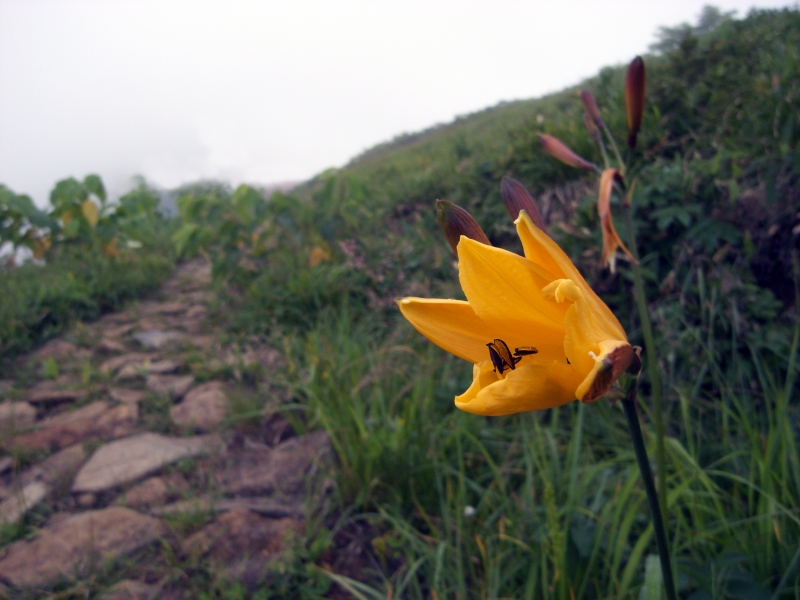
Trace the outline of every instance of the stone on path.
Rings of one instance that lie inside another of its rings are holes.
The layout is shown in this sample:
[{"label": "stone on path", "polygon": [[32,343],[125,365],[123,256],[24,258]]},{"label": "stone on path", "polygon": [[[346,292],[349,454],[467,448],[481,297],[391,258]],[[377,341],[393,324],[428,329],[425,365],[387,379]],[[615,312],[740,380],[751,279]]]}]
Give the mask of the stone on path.
[{"label": "stone on path", "polygon": [[49,449],[58,449],[75,443],[101,439],[112,439],[129,435],[135,426],[138,416],[138,408],[134,405],[121,405],[111,409],[105,401],[96,401],[73,411],[60,414],[42,421],[40,430],[15,436],[7,443],[8,447],[31,451]]},{"label": "stone on path", "polygon": [[8,456],[3,456],[5,457],[0,458],[0,475],[11,469],[15,465],[15,461],[12,457]]},{"label": "stone on path", "polygon": [[170,343],[181,340],[186,336],[182,332],[175,330],[148,329],[140,332],[133,335],[133,338],[146,348],[151,349],[160,349]]},{"label": "stone on path", "polygon": [[33,425],[36,417],[36,409],[30,404],[26,402],[7,402],[0,403],[0,429],[5,431],[25,429]]},{"label": "stone on path", "polygon": [[150,474],[171,463],[181,459],[212,451],[219,442],[215,436],[196,436],[188,438],[173,438],[153,433],[143,433],[132,437],[108,443],[96,450],[79,472],[72,487],[74,493],[104,491],[123,484],[131,482]]},{"label": "stone on path", "polygon": [[131,488],[121,495],[117,503],[136,509],[148,508],[152,506],[161,505],[189,489],[187,482],[179,473],[173,473],[160,477],[151,477]]},{"label": "stone on path", "polygon": [[226,418],[227,410],[227,400],[224,390],[224,384],[220,381],[210,381],[189,391],[181,403],[174,406],[170,409],[170,415],[174,423],[180,427],[202,431],[209,431]]},{"label": "stone on path", "polygon": [[285,547],[287,539],[302,532],[302,524],[292,518],[271,519],[260,516],[246,509],[236,509],[227,512],[195,534],[186,539],[183,545],[184,551],[187,555],[196,557],[203,556],[212,567],[224,568],[228,577],[232,580],[242,581],[248,588],[252,589],[260,584],[266,575],[265,568],[268,563],[278,557]]},{"label": "stone on path", "polygon": [[159,587],[142,582],[128,579],[120,581],[104,594],[100,596],[100,600],[153,600],[159,591]]},{"label": "stone on path", "polygon": [[74,474],[86,458],[87,454],[81,442],[63,449],[53,454],[21,476],[23,482],[30,480],[40,480],[50,484],[54,484],[71,479]]},{"label": "stone on path", "polygon": [[194,382],[194,377],[190,375],[152,375],[147,378],[146,383],[147,388],[153,392],[160,395],[169,395],[174,402],[184,396],[189,390]]},{"label": "stone on path", "polygon": [[329,450],[329,439],[325,431],[319,430],[304,435],[288,439],[271,449],[266,447],[241,451],[233,457],[233,464],[223,475],[223,483],[226,493],[231,494],[253,495],[280,491],[286,494],[292,494],[301,491],[308,475],[315,471]]},{"label": "stone on path", "polygon": [[236,509],[245,509],[269,518],[285,518],[290,517],[302,519],[305,515],[304,502],[302,498],[296,497],[283,498],[261,497],[213,498],[209,496],[202,496],[180,501],[151,509],[150,513],[159,516],[180,513],[189,514],[199,512],[224,512]]},{"label": "stone on path", "polygon": [[87,393],[85,389],[77,389],[64,386],[61,382],[48,380],[39,383],[29,389],[27,399],[31,404],[51,404],[68,401],[74,401],[85,397]]},{"label": "stone on path", "polygon": [[134,323],[124,323],[126,324],[119,325],[115,327],[104,328],[102,331],[102,335],[106,338],[114,339],[123,336],[134,328]]},{"label": "stone on path", "polygon": [[108,353],[123,353],[128,351],[127,347],[123,344],[117,340],[110,337],[104,337],[101,341],[98,346],[101,351]]},{"label": "stone on path", "polygon": [[0,578],[18,588],[42,586],[61,577],[71,577],[84,574],[99,561],[112,560],[131,553],[165,535],[168,530],[161,520],[121,507],[113,507],[105,509],[89,511],[69,516],[46,526],[35,539],[16,541],[5,549],[5,553],[0,560]]},{"label": "stone on path", "polygon": [[149,353],[130,352],[126,354],[109,359],[102,363],[99,367],[99,371],[106,373],[112,373],[130,364],[142,364],[152,359],[154,355]]},{"label": "stone on path", "polygon": [[0,524],[7,523],[12,524],[18,522],[21,517],[31,508],[43,500],[49,492],[49,487],[44,483],[39,481],[30,483],[14,493],[6,500],[0,503]]},{"label": "stone on path", "polygon": [[174,372],[182,366],[182,363],[174,360],[162,360],[153,362],[146,361],[142,363],[131,363],[122,368],[118,374],[117,379],[133,379],[143,375],[154,374],[164,374]]},{"label": "stone on path", "polygon": [[139,401],[146,396],[146,392],[139,390],[133,390],[125,388],[109,388],[109,396],[114,400],[121,403],[126,404],[138,405]]},{"label": "stone on path", "polygon": [[34,353],[34,357],[38,360],[42,360],[48,358],[67,358],[75,354],[78,349],[76,345],[63,339],[52,339],[46,343],[38,350]]},{"label": "stone on path", "polygon": [[140,314],[145,315],[168,314],[166,315],[184,314],[189,310],[189,306],[183,302],[175,301],[170,301],[168,302],[148,302],[142,303],[139,309]]}]

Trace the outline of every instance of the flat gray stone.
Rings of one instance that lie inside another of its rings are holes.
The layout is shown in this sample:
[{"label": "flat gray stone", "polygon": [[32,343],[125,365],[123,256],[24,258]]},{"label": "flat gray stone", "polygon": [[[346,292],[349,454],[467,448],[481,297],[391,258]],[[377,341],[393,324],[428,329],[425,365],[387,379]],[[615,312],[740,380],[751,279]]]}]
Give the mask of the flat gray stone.
[{"label": "flat gray stone", "polygon": [[65,387],[57,381],[44,381],[37,384],[28,391],[27,399],[29,403],[36,404],[52,404],[61,402],[78,400],[84,397],[87,393],[85,389],[80,389]]},{"label": "flat gray stone", "polygon": [[295,498],[253,497],[223,498],[214,498],[210,496],[201,496],[157,507],[151,509],[150,513],[158,516],[172,514],[189,514],[199,512],[224,512],[236,509],[244,509],[272,518],[303,518],[305,514],[304,503],[302,499]]},{"label": "flat gray stone", "polygon": [[116,584],[104,594],[100,596],[100,600],[155,600],[160,588],[156,585],[151,585],[140,581],[130,580],[123,580]]},{"label": "flat gray stone", "polygon": [[156,518],[144,515],[123,507],[112,507],[107,509],[89,511],[69,516],[46,526],[34,540],[18,540],[6,548],[0,562],[0,578],[19,588],[40,587],[61,577],[70,578],[83,575],[99,561],[113,560],[133,552],[165,535],[168,531],[163,522]]},{"label": "flat gray stone", "polygon": [[143,364],[144,362],[152,359],[154,355],[152,354],[135,352],[131,352],[123,355],[108,359],[101,364],[99,368],[99,371],[107,373],[112,373],[130,364]]},{"label": "flat gray stone", "polygon": [[150,375],[146,381],[146,387],[153,392],[160,395],[169,395],[172,400],[175,401],[183,397],[189,390],[194,382],[194,377],[190,375]]},{"label": "flat gray stone", "polygon": [[106,444],[98,449],[94,453],[78,473],[72,488],[73,493],[90,492],[101,492],[136,480],[153,473],[163,467],[178,460],[211,451],[218,442],[218,438],[211,436],[197,436],[189,438],[175,438],[153,433],[143,433],[138,435]]},{"label": "flat gray stone", "polygon": [[44,344],[41,348],[34,353],[37,360],[42,360],[48,358],[67,358],[75,354],[78,349],[76,345],[63,339],[53,339]]},{"label": "flat gray stone", "polygon": [[183,302],[175,301],[170,301],[166,302],[151,302],[143,303],[139,308],[139,312],[143,315],[152,315],[161,314],[168,315],[185,314],[189,310],[189,306]]},{"label": "flat gray stone", "polygon": [[146,392],[139,390],[134,390],[123,388],[111,388],[109,391],[109,396],[114,400],[121,403],[126,404],[138,405],[139,401],[146,396]]},{"label": "flat gray stone", "polygon": [[81,408],[58,415],[42,422],[43,427],[35,431],[18,435],[12,438],[5,444],[9,447],[30,451],[49,449],[57,449],[80,442],[101,439],[112,439],[126,436],[132,432],[138,417],[138,409],[136,405],[120,405],[110,409],[105,401],[97,401]]},{"label": "flat gray stone", "polygon": [[132,337],[146,348],[155,350],[160,349],[170,343],[176,342],[181,340],[185,337],[185,333],[175,330],[170,330],[150,329],[134,334]]},{"label": "flat gray stone", "polygon": [[220,381],[211,381],[190,390],[181,403],[174,406],[170,409],[170,416],[175,424],[185,429],[192,429],[200,431],[209,431],[225,419],[228,408],[227,399],[224,390],[224,384]]},{"label": "flat gray stone", "polygon": [[128,351],[128,348],[123,344],[117,340],[109,337],[104,337],[99,343],[98,347],[102,352],[109,353],[124,353]]},{"label": "flat gray stone", "polygon": [[146,361],[142,363],[131,363],[122,368],[117,375],[117,379],[133,379],[151,374],[162,374],[171,373],[179,369],[183,363],[172,360],[162,360],[152,362]]},{"label": "flat gray stone", "polygon": [[167,501],[179,497],[181,493],[188,490],[189,486],[185,479],[178,473],[171,473],[167,475],[150,477],[126,491],[118,499],[117,503],[135,509],[144,509],[154,506],[161,506]]},{"label": "flat gray stone", "polygon": [[228,495],[247,495],[270,494],[277,491],[290,495],[303,491],[307,476],[314,474],[325,461],[325,457],[329,450],[330,442],[326,432],[319,430],[283,441],[273,448],[255,448],[241,451],[233,456],[233,463],[223,476],[223,487]]},{"label": "flat gray stone", "polygon": [[7,402],[0,403],[0,429],[5,430],[16,430],[25,429],[33,425],[36,417],[36,408],[27,402]]},{"label": "flat gray stone", "polygon": [[0,523],[16,523],[31,508],[43,500],[47,495],[49,491],[49,487],[45,483],[36,481],[28,484],[14,494],[9,498],[0,504]]}]

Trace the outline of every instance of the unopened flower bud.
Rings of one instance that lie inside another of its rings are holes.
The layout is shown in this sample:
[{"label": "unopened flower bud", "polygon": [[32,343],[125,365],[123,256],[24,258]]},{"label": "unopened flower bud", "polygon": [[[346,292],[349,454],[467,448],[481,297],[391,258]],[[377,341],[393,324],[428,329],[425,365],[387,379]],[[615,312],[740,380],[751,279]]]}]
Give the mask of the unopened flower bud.
[{"label": "unopened flower bud", "polygon": [[437,218],[441,228],[453,252],[457,255],[457,247],[462,235],[466,237],[486,245],[492,245],[484,232],[471,215],[464,209],[448,201],[442,200],[436,200],[436,206]]},{"label": "unopened flower bud", "polygon": [[627,71],[625,85],[625,102],[629,133],[628,140],[628,146],[632,148],[636,145],[636,139],[641,123],[644,108],[646,76],[644,63],[641,57],[637,56],[630,64]]},{"label": "unopened flower bud", "polygon": [[539,142],[544,150],[555,158],[568,165],[575,168],[590,170],[596,170],[597,166],[579,156],[562,142],[553,136],[546,134],[539,135]]},{"label": "unopened flower bud", "polygon": [[599,130],[594,122],[588,113],[584,113],[583,118],[585,125],[590,135],[596,143],[601,143],[601,138]]},{"label": "unopened flower bud", "polygon": [[591,92],[587,90],[583,90],[580,95],[581,99],[586,111],[594,123],[598,128],[604,128],[605,125],[595,100]]},{"label": "unopened flower bud", "polygon": [[533,198],[525,186],[515,179],[508,177],[503,177],[501,181],[501,196],[505,207],[512,221],[516,221],[521,210],[525,211],[537,227],[546,233],[546,226],[543,218]]}]

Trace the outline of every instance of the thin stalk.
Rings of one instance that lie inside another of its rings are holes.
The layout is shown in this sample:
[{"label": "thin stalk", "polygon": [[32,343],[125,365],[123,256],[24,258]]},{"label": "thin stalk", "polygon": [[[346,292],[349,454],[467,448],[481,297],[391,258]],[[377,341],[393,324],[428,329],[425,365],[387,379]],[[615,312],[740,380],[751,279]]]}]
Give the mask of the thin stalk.
[{"label": "thin stalk", "polygon": [[642,434],[635,402],[636,394],[635,385],[627,398],[621,401],[626,415],[629,430],[637,461],[645,489],[654,529],[662,572],[665,591],[668,600],[677,600],[666,534],[658,499]]},{"label": "thin stalk", "polygon": [[[657,360],[656,347],[647,305],[640,264],[631,263],[631,271],[635,288],[635,297],[642,329],[647,360],[648,374],[650,378],[653,402],[653,418],[656,437],[656,461],[658,492],[658,496],[662,509],[666,514],[667,508],[666,464],[664,441],[665,435],[661,378]],[[624,211],[629,240],[629,249],[638,262],[639,259],[632,217],[632,209],[629,203],[623,202]]]},{"label": "thin stalk", "polygon": [[614,138],[609,130],[607,125],[604,124],[603,128],[618,161],[620,174],[625,175],[625,163],[622,158]]}]

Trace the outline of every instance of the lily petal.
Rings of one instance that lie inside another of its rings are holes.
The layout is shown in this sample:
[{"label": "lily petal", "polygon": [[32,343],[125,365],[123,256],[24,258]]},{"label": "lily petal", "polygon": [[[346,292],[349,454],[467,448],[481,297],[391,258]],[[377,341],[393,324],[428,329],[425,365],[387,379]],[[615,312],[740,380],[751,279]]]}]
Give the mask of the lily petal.
[{"label": "lily petal", "polygon": [[[573,302],[567,311],[564,323],[566,332],[564,340],[564,350],[571,364],[584,380],[576,393],[577,398],[583,400],[595,394],[602,385],[595,385],[595,379],[609,371],[617,374],[602,390],[602,395],[619,375],[629,366],[633,354],[625,334],[615,317],[612,321],[606,319],[604,315],[595,311],[581,288],[572,280],[564,279],[553,282],[543,290],[545,296],[559,303],[566,301]],[[629,352],[616,350],[623,347],[627,347]],[[598,361],[608,361],[599,366]],[[590,397],[592,401],[601,396]]]},{"label": "lily petal", "polygon": [[575,400],[575,391],[582,378],[568,365],[557,361],[547,364],[535,364],[521,365],[501,376],[494,372],[490,360],[474,365],[473,372],[473,383],[464,394],[455,398],[455,407],[470,413],[487,416],[498,416],[555,407]]},{"label": "lily petal", "polygon": [[486,343],[503,334],[481,320],[475,313],[468,302],[456,300],[430,299],[408,297],[398,300],[397,304],[405,318],[414,326],[416,330],[442,349],[458,357],[473,363],[485,361],[488,355]]},{"label": "lily petal", "polygon": [[619,339],[627,339],[624,330],[613,313],[588,284],[569,258],[553,239],[539,229],[525,213],[521,212],[516,222],[518,234],[522,243],[524,253],[527,259],[539,265],[554,275],[556,279],[562,278],[571,280],[577,284],[583,292],[585,299],[592,305],[592,310],[603,315],[603,319],[608,322]]},{"label": "lily petal", "polygon": [[552,281],[552,275],[524,258],[502,249],[483,245],[463,237],[458,247],[459,259],[459,276],[462,288],[471,306],[480,318],[493,327],[533,336],[534,338],[522,343],[533,345],[537,347],[550,345],[559,346],[564,334],[563,321],[567,309],[545,300],[541,290]]}]

